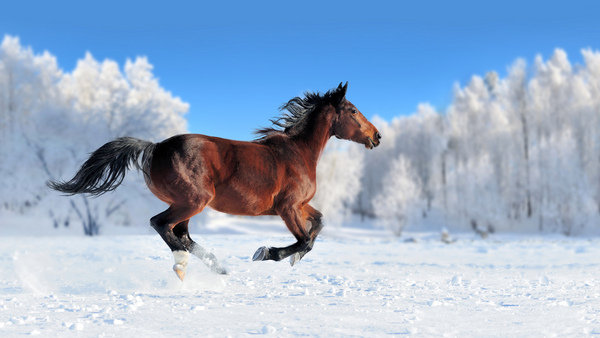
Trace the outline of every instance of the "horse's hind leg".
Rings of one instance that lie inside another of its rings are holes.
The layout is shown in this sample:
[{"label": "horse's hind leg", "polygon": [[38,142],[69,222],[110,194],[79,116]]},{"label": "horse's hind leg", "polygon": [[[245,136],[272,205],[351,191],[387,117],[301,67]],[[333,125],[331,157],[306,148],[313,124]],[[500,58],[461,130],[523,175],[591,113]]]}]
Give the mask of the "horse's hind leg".
[{"label": "horse's hind leg", "polygon": [[220,274],[227,274],[226,269],[221,266],[218,261],[216,257],[211,253],[191,239],[189,234],[188,227],[189,219],[179,223],[173,228],[173,232],[175,235],[185,247],[187,251],[191,253],[197,257],[214,272]]},{"label": "horse's hind leg", "polygon": [[151,218],[150,223],[151,225],[163,239],[172,251],[175,261],[173,269],[182,281],[187,270],[187,263],[189,258],[189,254],[187,249],[179,238],[174,234],[173,229],[176,225],[189,219],[193,214],[195,213],[187,209],[178,209],[171,206],[165,211]]}]

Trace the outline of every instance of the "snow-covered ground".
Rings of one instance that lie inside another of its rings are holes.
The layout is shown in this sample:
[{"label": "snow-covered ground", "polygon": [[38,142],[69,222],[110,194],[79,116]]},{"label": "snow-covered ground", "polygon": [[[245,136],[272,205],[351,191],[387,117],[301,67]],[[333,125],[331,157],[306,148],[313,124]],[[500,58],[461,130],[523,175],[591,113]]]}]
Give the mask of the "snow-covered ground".
[{"label": "snow-covered ground", "polygon": [[181,282],[172,271],[173,257],[158,235],[108,235],[91,238],[71,236],[0,236],[0,337],[18,337],[29,334],[44,337],[169,337],[180,336],[249,337],[265,334],[273,336],[372,336],[409,335],[429,337],[505,337],[530,336],[565,337],[600,334],[600,238],[572,238],[560,236],[494,235],[484,240],[471,234],[456,234],[452,244],[441,243],[439,233],[408,233],[398,239],[375,229],[345,228],[327,228],[311,253],[293,268],[286,262],[252,262],[251,256],[259,246],[285,246],[293,241],[279,221],[227,218],[193,236],[205,247],[211,249],[230,271],[228,277],[214,274],[196,258],[192,258],[185,281]]}]

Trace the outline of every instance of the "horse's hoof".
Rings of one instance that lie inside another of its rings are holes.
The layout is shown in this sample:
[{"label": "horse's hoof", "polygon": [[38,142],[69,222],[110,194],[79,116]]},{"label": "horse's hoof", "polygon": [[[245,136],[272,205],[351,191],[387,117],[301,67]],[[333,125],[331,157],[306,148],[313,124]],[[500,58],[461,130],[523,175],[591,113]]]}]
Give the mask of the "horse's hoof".
[{"label": "horse's hoof", "polygon": [[174,264],[173,269],[179,278],[183,281],[184,278],[187,270],[187,265],[189,257],[189,253],[186,251],[181,251],[177,250],[172,252],[174,256],[175,262],[175,266]]},{"label": "horse's hoof", "polygon": [[269,250],[268,248],[263,246],[258,249],[253,256],[252,260],[255,261],[262,261],[268,259],[269,255]]},{"label": "horse's hoof", "polygon": [[174,272],[175,272],[180,279],[182,281],[183,281],[187,270],[187,266],[185,265],[179,264],[175,264],[173,267]]},{"label": "horse's hoof", "polygon": [[299,261],[301,260],[302,256],[301,257],[300,253],[296,253],[290,256],[290,265],[293,266]]}]

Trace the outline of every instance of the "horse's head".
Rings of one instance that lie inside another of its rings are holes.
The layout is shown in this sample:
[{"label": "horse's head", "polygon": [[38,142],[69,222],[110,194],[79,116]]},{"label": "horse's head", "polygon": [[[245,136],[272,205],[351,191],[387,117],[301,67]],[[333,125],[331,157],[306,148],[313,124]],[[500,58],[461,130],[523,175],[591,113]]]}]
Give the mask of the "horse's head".
[{"label": "horse's head", "polygon": [[340,139],[345,139],[364,144],[367,149],[372,149],[380,144],[381,135],[378,131],[350,101],[346,100],[345,95],[347,90],[348,82],[343,87],[341,82],[333,96],[334,100],[332,103],[336,109],[336,114],[334,118],[331,131],[333,135]]}]

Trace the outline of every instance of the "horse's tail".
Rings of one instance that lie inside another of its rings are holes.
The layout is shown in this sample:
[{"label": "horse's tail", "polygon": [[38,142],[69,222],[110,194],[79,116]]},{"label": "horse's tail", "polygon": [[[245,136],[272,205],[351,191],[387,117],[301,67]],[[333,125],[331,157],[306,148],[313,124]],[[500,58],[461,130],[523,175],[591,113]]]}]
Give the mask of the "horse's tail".
[{"label": "horse's tail", "polygon": [[[97,196],[116,189],[122,182],[125,176],[126,172],[130,167],[130,163],[133,163],[137,169],[143,171],[147,181],[149,181],[149,164],[152,158],[152,154],[156,145],[154,143],[130,137],[121,137],[107,143],[92,153],[88,160],[84,163],[73,178],[69,182],[53,181],[48,181],[47,185],[52,189],[71,195],[82,193],[86,193]],[[138,160],[142,154],[141,161],[141,165]]]}]

